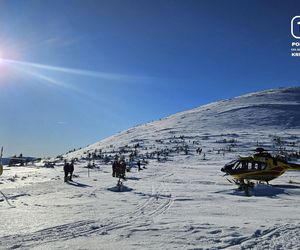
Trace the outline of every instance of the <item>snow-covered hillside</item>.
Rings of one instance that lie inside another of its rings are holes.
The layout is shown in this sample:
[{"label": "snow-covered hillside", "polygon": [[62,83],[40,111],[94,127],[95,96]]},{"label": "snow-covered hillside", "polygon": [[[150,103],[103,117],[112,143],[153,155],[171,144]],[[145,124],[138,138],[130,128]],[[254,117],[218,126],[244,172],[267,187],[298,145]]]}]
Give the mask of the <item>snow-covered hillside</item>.
[{"label": "snow-covered hillside", "polygon": [[[76,158],[74,182],[63,183],[62,158],[54,168],[44,168],[34,165],[23,167],[5,167],[4,172],[0,179],[0,211],[1,215],[0,240],[0,249],[252,249],[300,249],[300,217],[298,209],[300,205],[300,172],[289,172],[275,180],[270,185],[260,184],[255,187],[251,196],[247,197],[224,178],[220,168],[226,163],[241,154],[246,155],[259,145],[271,150],[280,147],[299,153],[300,139],[300,88],[290,88],[264,91],[210,104],[191,110],[176,114],[161,120],[138,126],[79,150],[63,155],[68,160]],[[111,176],[111,161],[117,156],[124,158],[131,167],[121,193],[116,188],[117,179]],[[143,169],[138,172],[136,163],[140,159]],[[88,163],[95,167],[87,168]]]},{"label": "snow-covered hillside", "polygon": [[209,135],[214,135],[239,134],[240,136],[247,135],[248,131],[254,132],[254,137],[250,138],[260,142],[261,136],[268,136],[273,133],[273,134],[300,129],[300,87],[293,88],[286,88],[270,90],[248,94],[238,97],[209,104],[187,111],[176,114],[163,119],[132,128],[119,134],[113,136],[80,150],[71,153],[66,156],[69,158],[83,156],[83,153],[91,152],[96,149],[101,149],[112,145],[115,147],[122,147],[138,141],[151,145],[157,140],[168,139],[175,137],[184,136],[190,139],[202,139]]}]

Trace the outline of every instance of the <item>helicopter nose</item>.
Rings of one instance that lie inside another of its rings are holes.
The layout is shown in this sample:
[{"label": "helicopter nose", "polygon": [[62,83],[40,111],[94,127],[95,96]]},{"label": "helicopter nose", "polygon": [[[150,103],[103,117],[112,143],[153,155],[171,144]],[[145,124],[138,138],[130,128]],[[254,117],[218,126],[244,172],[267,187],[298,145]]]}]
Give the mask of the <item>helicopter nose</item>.
[{"label": "helicopter nose", "polygon": [[221,169],[222,172],[225,172],[225,168],[223,166]]}]

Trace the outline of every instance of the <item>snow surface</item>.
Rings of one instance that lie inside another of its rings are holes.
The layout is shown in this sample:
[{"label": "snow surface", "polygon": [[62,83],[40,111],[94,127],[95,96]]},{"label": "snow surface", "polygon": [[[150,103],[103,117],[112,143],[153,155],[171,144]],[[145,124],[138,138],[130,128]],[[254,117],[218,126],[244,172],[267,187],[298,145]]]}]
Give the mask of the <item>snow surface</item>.
[{"label": "snow surface", "polygon": [[[261,184],[256,186],[248,198],[227,181],[220,169],[225,164],[239,155],[249,155],[256,146],[266,147],[272,151],[275,144],[273,138],[280,138],[286,149],[299,151],[300,139],[300,88],[290,88],[264,91],[210,104],[156,121],[135,127],[82,149],[63,155],[67,159],[78,158],[75,168],[74,182],[63,183],[62,161],[53,168],[46,168],[34,165],[23,167],[5,167],[4,172],[0,179],[0,249],[300,249],[299,207],[300,203],[300,172],[291,171],[271,182],[271,185]],[[117,179],[111,177],[111,163],[106,163],[101,158],[94,161],[96,168],[88,170],[87,154],[100,150],[108,157],[113,158],[116,152],[123,150],[126,160],[130,152],[137,150],[139,159],[148,161],[146,168],[139,172],[135,165],[128,174],[121,193],[116,188]],[[198,146],[203,149],[201,156],[195,152]],[[153,155],[146,157],[147,152]],[[158,159],[157,152],[161,152]]]}]

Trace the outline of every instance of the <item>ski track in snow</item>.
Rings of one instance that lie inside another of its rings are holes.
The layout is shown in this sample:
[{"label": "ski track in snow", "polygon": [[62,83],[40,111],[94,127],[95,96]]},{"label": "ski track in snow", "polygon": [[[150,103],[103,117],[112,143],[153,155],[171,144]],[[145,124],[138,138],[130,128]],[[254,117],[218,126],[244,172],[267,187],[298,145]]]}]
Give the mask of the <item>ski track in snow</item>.
[{"label": "ski track in snow", "polygon": [[[112,231],[120,229],[129,228],[128,230],[136,231],[139,228],[151,225],[153,218],[162,214],[169,209],[174,201],[171,194],[164,183],[165,182],[161,182],[158,188],[152,186],[152,192],[145,201],[138,205],[136,207],[134,211],[127,213],[116,215],[112,218],[103,220],[84,220],[47,228],[42,230],[27,234],[21,234],[5,236],[0,238],[1,245],[8,249],[15,249],[20,248],[25,249],[29,249],[33,247],[37,244],[39,245],[47,243],[70,239],[85,236],[89,236],[93,234],[100,235],[105,235]],[[28,194],[19,194],[21,195],[10,196],[10,199],[27,195]]]}]

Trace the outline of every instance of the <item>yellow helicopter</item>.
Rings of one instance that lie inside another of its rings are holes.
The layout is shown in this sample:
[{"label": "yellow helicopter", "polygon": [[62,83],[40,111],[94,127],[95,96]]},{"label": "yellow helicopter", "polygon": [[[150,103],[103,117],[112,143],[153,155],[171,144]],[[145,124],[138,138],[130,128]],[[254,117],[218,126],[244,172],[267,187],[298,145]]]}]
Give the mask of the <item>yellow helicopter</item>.
[{"label": "yellow helicopter", "polygon": [[[300,170],[300,165],[293,163],[289,163],[282,157],[278,156],[274,157],[269,153],[262,148],[257,148],[255,153],[253,155],[246,157],[241,157],[226,164],[221,170],[225,175],[229,175],[233,177],[233,182],[238,185],[239,189],[244,190],[247,192],[249,187],[253,187],[254,185],[253,180],[261,182],[268,182],[282,175],[288,170]],[[227,179],[230,182],[232,182],[231,180]]]}]

